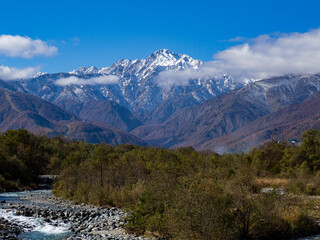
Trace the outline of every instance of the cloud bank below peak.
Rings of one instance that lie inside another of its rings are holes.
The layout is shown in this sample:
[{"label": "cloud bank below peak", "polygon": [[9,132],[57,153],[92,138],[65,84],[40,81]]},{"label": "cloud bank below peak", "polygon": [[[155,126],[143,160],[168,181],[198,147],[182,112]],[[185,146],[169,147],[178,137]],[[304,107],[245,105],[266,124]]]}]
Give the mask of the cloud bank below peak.
[{"label": "cloud bank below peak", "polygon": [[33,77],[35,73],[39,71],[40,69],[40,67],[35,67],[21,68],[17,68],[0,65],[0,79],[3,80],[12,80],[29,78]]},{"label": "cloud bank below peak", "polygon": [[320,28],[304,33],[277,34],[277,36],[269,35],[262,35],[256,38],[251,39],[244,43],[236,45],[225,50],[217,53],[213,56],[214,60],[205,63],[195,70],[188,69],[180,71],[166,71],[159,74],[157,80],[160,86],[166,87],[172,85],[187,85],[191,79],[206,78],[211,78],[225,74],[232,76],[235,80],[242,81],[262,79],[287,74],[293,74],[316,73],[320,72]]},{"label": "cloud bank below peak", "polygon": [[49,46],[47,42],[37,39],[34,40],[29,37],[25,37],[17,35],[13,36],[14,35],[8,35],[2,34],[4,35],[0,35],[0,54],[9,57],[15,57],[28,58],[28,59],[32,58],[36,56],[43,56],[47,57],[57,55],[58,51],[57,47],[53,46]]},{"label": "cloud bank below peak", "polygon": [[55,84],[60,86],[75,85],[90,85],[109,84],[116,84],[118,81],[119,79],[120,78],[114,75],[104,75],[102,76],[94,77],[86,79],[77,77],[76,76],[72,76],[65,78],[61,78],[56,81],[55,80]]}]

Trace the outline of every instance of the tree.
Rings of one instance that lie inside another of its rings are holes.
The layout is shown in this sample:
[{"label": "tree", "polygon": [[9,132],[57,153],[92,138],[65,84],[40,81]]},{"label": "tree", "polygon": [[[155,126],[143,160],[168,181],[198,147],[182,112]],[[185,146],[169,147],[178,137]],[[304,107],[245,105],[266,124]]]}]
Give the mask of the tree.
[{"label": "tree", "polygon": [[102,145],[95,145],[93,152],[90,158],[89,159],[90,168],[94,171],[97,171],[99,175],[99,179],[100,187],[103,188],[104,184],[104,171],[106,167],[107,167],[111,160],[110,158],[110,154],[114,152],[114,149],[109,145],[106,144]]},{"label": "tree", "polygon": [[302,142],[301,149],[301,154],[305,157],[308,164],[311,170],[316,171],[320,170],[320,131],[318,130],[307,130],[302,136],[303,144]]}]

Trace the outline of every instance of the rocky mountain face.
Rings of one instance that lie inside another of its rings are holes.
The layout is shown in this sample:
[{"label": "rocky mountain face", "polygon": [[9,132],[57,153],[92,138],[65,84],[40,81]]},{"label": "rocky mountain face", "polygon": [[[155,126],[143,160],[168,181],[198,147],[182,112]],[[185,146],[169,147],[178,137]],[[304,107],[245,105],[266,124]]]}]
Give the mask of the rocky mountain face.
[{"label": "rocky mountain face", "polygon": [[[168,104],[178,98],[185,102],[180,107],[185,107],[202,103],[213,97],[228,91],[241,87],[243,85],[226,76],[221,78],[205,79],[196,79],[190,80],[189,84],[182,86],[173,84],[166,87],[160,87],[157,77],[160,72],[169,70],[174,71],[178,71],[186,69],[198,69],[202,62],[194,59],[184,54],[177,54],[164,49],[155,52],[145,59],[138,59],[134,60],[124,59],[120,60],[109,67],[102,68],[90,67],[83,67],[75,70],[69,73],[47,74],[37,74],[34,78],[15,81],[10,81],[10,86],[19,91],[35,95],[51,102],[77,115],[81,110],[83,103],[109,100],[118,104],[126,108],[142,122],[155,120],[157,122],[166,120],[174,112]],[[113,84],[87,84],[85,81],[102,76],[118,76],[118,82]],[[57,83],[58,80],[71,78],[70,77],[81,79],[77,83],[62,85]],[[136,123],[134,117],[129,117],[135,122],[120,126],[122,130],[130,130]],[[156,119],[157,113],[153,114],[154,111],[159,112],[159,105],[170,108],[163,110],[160,119]],[[125,114],[112,112],[107,111],[112,115],[114,113],[119,116]],[[84,110],[81,118],[90,119],[90,116],[84,116]],[[106,122],[113,125],[112,121],[108,122],[106,117]]]},{"label": "rocky mountain face", "polygon": [[147,145],[144,141],[132,135],[122,131],[117,130],[103,123],[85,122],[74,115],[47,101],[32,95],[19,92],[14,92],[0,87],[0,131],[4,132],[9,129],[18,129],[23,128],[36,134],[41,134],[49,136],[63,135],[71,139],[87,141],[87,142],[96,143],[103,142],[113,144],[130,143],[140,145]]},{"label": "rocky mountain face", "polygon": [[[215,97],[200,105],[186,108],[173,114],[169,119],[162,123],[141,126],[133,130],[132,133],[153,144],[169,147],[193,146],[199,149],[203,149],[208,148],[216,150],[214,146],[218,143],[220,137],[225,136],[225,139],[232,139],[232,133],[247,126],[247,129],[238,134],[238,139],[254,128],[252,124],[256,121],[258,126],[262,127],[266,126],[268,121],[260,122],[263,118],[269,116],[274,118],[286,107],[301,103],[319,91],[320,87],[320,74],[314,75],[290,75],[259,81],[248,85],[240,89]],[[278,121],[284,126],[286,122]],[[230,146],[223,146],[225,150]],[[314,104],[320,104],[315,101]],[[212,144],[207,143],[212,141]],[[279,134],[276,136],[283,136]],[[262,141],[255,141],[257,143]]]}]

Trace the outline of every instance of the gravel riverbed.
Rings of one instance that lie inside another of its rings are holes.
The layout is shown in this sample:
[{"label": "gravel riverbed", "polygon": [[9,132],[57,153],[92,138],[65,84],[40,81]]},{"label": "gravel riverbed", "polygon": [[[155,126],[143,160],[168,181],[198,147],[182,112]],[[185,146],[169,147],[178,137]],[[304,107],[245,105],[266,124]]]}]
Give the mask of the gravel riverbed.
[{"label": "gravel riverbed", "polygon": [[[15,221],[11,221],[0,215],[0,239],[15,239],[22,235],[21,232],[25,232],[32,231],[36,228],[46,227],[57,228],[65,228],[69,233],[67,237],[59,239],[98,239],[137,240],[144,240],[151,239],[144,237],[126,233],[124,229],[126,212],[117,208],[98,207],[84,204],[77,205],[65,200],[58,199],[52,195],[51,191],[32,191],[32,192],[24,194],[14,201],[2,201],[1,206],[1,210],[6,212],[6,216],[11,213],[12,219],[18,219]],[[37,226],[34,224],[27,224],[26,221],[19,221],[19,216],[35,219],[40,219],[48,225]]]}]

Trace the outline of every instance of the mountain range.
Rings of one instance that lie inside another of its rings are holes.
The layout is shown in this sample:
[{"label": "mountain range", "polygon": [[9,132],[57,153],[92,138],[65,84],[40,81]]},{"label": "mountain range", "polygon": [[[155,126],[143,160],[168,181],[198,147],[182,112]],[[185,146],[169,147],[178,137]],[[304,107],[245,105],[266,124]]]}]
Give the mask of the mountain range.
[{"label": "mountain range", "polygon": [[[38,74],[35,78],[12,81],[10,83],[16,90],[32,94],[49,101],[67,110],[76,114],[81,110],[81,104],[92,100],[97,101],[110,100],[126,108],[143,122],[148,120],[153,111],[161,104],[166,101],[180,96],[187,97],[197,104],[200,104],[215,96],[227,91],[233,90],[243,85],[227,76],[221,78],[207,79],[192,79],[186,86],[174,85],[163,87],[159,86],[157,77],[159,73],[167,70],[174,71],[178,71],[186,69],[198,69],[204,62],[195,59],[183,54],[177,54],[165,49],[155,52],[145,59],[139,59],[135,60],[123,59],[119,60],[110,67],[101,68],[89,67],[82,67],[69,73],[45,74]],[[58,85],[57,81],[63,79],[67,79],[71,77],[78,77],[86,80],[109,75],[118,77],[118,82],[113,84],[76,84]]]},{"label": "mountain range", "polygon": [[[7,81],[0,80],[0,130],[25,128],[33,132],[51,136],[61,134],[73,139],[95,142],[105,142],[113,144],[128,143],[143,145],[148,144],[164,147],[175,147],[192,146],[199,150],[210,149],[218,152],[231,151],[248,151],[252,147],[271,139],[298,140],[302,132],[308,128],[319,128],[318,116],[320,109],[319,102],[320,74],[284,75],[245,84],[234,79],[226,74],[219,77],[191,79],[184,84],[174,83],[158,77],[161,72],[168,71],[173,72],[187,70],[197,71],[205,63],[183,54],[178,54],[162,48],[145,59],[121,59],[109,67],[82,67],[67,73],[57,73],[53,74],[39,73],[32,78]],[[112,81],[104,82],[112,77]]]},{"label": "mountain range", "polygon": [[[304,113],[305,100],[306,101],[320,90],[320,75],[315,74],[313,75],[290,75],[258,81],[247,85],[239,89],[213,98],[198,106],[194,106],[186,108],[172,115],[166,122],[159,124],[153,124],[152,127],[146,125],[136,128],[132,133],[155,145],[159,145],[167,147],[172,147],[193,146],[198,149],[211,149],[217,151],[221,151],[218,149],[230,149],[229,144],[223,144],[228,140],[236,138],[230,133],[241,132],[237,129],[245,129],[238,136],[238,140],[232,143],[236,143],[246,134],[256,135],[255,129],[257,132],[264,128],[267,132],[276,130],[272,128],[272,122],[267,118],[277,119],[280,126],[285,126],[287,123],[286,117],[294,113],[290,111],[286,112],[289,107],[297,107],[296,112]],[[245,150],[259,143],[272,139],[273,134],[268,133],[266,136],[258,138],[244,144],[245,148],[236,148],[236,150]],[[302,128],[297,135],[299,135],[308,128]],[[278,132],[276,140],[282,137],[281,133]],[[292,117],[293,122],[298,121],[298,118]],[[226,136],[222,142],[219,137]],[[314,101],[314,106],[320,103]],[[314,117],[312,113],[307,117]]]}]

